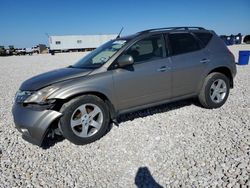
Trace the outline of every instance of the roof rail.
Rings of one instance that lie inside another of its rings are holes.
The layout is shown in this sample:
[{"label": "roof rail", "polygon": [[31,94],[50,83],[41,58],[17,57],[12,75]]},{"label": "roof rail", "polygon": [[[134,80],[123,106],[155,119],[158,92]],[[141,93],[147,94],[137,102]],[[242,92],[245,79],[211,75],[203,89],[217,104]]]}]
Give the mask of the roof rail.
[{"label": "roof rail", "polygon": [[192,27],[188,26],[185,26],[181,27],[172,27],[160,28],[150,29],[139,32],[137,33],[147,33],[155,31],[159,31],[170,30],[193,30],[191,29],[205,30],[203,27],[198,27],[190,26]]}]

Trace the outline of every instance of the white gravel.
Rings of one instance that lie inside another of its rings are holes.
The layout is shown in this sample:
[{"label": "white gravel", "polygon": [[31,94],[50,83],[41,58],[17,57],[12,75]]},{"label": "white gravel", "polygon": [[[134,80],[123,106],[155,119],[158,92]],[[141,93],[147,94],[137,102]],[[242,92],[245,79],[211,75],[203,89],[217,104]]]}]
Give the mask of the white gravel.
[{"label": "white gravel", "polygon": [[24,141],[19,133],[14,127],[11,111],[14,95],[20,85],[25,79],[42,72],[71,64],[81,57],[84,53],[70,53],[72,54],[40,55],[17,57],[0,57],[0,170],[0,187],[136,187],[181,187],[206,187],[211,186],[216,187],[245,187],[250,186],[250,66],[237,66],[238,72],[235,82],[235,88],[231,91],[228,101],[221,109],[209,110],[199,107],[193,100],[187,100],[142,111],[120,117],[120,127],[114,126],[112,130],[101,139],[91,144],[83,146],[76,146],[65,140],[45,150]]}]

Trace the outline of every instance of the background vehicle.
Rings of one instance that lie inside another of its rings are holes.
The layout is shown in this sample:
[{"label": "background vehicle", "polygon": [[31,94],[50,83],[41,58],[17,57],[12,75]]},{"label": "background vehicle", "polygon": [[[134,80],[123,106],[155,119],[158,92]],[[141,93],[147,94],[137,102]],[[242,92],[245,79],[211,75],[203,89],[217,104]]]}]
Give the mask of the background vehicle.
[{"label": "background vehicle", "polygon": [[6,55],[6,51],[4,47],[5,46],[0,46],[0,56],[5,56]]},{"label": "background vehicle", "polygon": [[25,48],[20,48],[16,50],[16,55],[26,55],[26,51]]},{"label": "background vehicle", "polygon": [[162,28],[147,30],[125,37],[117,38],[106,43],[86,56],[74,65],[36,76],[24,82],[17,93],[13,111],[14,119],[17,129],[21,131],[26,139],[40,146],[46,135],[60,134],[75,144],[84,144],[92,142],[102,137],[109,130],[110,122],[120,114],[129,112],[169,102],[192,97],[197,97],[202,105],[206,108],[218,108],[226,102],[230,90],[233,86],[233,79],[236,74],[236,68],[233,55],[229,51],[222,40],[213,32],[199,27],[177,27],[173,28]]}]

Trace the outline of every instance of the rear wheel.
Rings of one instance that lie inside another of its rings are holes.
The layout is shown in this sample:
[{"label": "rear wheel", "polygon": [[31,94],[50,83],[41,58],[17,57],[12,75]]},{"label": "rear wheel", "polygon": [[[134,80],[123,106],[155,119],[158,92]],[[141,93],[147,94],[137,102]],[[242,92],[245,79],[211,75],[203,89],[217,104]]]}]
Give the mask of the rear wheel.
[{"label": "rear wheel", "polygon": [[60,120],[59,125],[60,128],[64,137],[75,144],[81,145],[93,142],[102,137],[107,131],[109,126],[110,120],[108,109],[104,101],[96,96],[90,95],[82,96],[74,99],[63,105],[61,111],[63,115]]},{"label": "rear wheel", "polygon": [[226,101],[228,97],[230,85],[229,78],[223,74],[221,73],[215,72],[208,75],[205,80],[202,88],[199,95],[199,100],[203,107],[208,108],[218,108],[222,106]]}]

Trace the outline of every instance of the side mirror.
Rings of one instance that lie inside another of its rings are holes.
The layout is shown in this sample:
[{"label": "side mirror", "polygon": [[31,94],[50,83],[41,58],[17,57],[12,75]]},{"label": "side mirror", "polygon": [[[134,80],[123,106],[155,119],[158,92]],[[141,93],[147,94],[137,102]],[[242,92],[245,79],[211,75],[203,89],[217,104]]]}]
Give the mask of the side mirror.
[{"label": "side mirror", "polygon": [[119,57],[117,62],[118,62],[119,67],[122,67],[120,68],[125,67],[129,65],[132,65],[134,62],[134,60],[132,56],[130,55],[123,55]]}]

